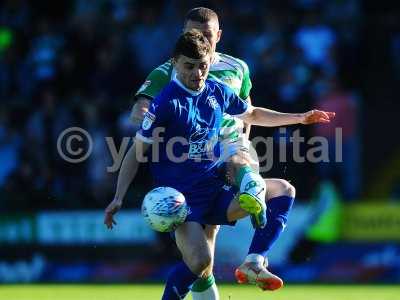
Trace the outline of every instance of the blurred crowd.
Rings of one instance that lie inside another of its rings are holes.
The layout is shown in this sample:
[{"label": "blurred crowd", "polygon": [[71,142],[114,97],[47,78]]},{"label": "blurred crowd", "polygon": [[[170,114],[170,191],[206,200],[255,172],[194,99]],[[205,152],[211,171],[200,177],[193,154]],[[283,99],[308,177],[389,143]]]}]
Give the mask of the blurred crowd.
[{"label": "blurred crowd", "polygon": [[[116,173],[108,173],[106,167],[113,164],[105,136],[113,137],[117,148],[124,137],[134,136],[135,128],[129,123],[129,112],[133,103],[133,95],[150,71],[168,58],[182,26],[182,21],[187,10],[196,6],[206,6],[216,10],[219,15],[223,34],[217,50],[244,59],[249,66],[253,83],[252,101],[257,105],[288,112],[300,112],[315,107],[336,111],[339,115],[333,125],[324,128],[314,127],[305,132],[309,135],[318,134],[334,140],[334,127],[343,126],[343,164],[324,163],[302,170],[300,176],[334,180],[345,199],[356,199],[360,192],[360,163],[359,118],[360,98],[352,78],[356,78],[362,19],[362,8],[359,0],[230,1],[158,1],[103,0],[47,1],[7,0],[0,3],[0,192],[0,210],[72,209],[91,208],[103,208],[113,195]],[[58,135],[65,129],[74,126],[83,127],[93,137],[93,153],[85,162],[77,164],[68,163],[60,157],[56,148]],[[399,36],[393,39],[393,53],[399,48]],[[256,128],[254,134],[265,133]],[[315,181],[309,180],[307,185],[313,185]],[[396,64],[400,69],[400,64],[397,56]],[[308,197],[308,191],[301,196]],[[135,185],[140,190],[140,183]]]}]

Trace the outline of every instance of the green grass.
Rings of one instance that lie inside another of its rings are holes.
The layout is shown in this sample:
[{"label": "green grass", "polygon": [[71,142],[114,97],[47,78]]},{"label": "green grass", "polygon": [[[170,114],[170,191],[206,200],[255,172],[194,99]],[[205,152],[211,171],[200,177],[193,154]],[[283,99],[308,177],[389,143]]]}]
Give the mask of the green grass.
[{"label": "green grass", "polygon": [[[273,300],[373,300],[395,300],[400,299],[400,286],[348,285],[288,285],[279,291],[271,292],[263,292],[259,290],[254,286],[244,285],[219,285],[221,300],[260,300],[264,299]],[[0,300],[159,300],[162,292],[163,285],[137,285],[133,284],[131,285],[0,285]],[[185,299],[191,300],[190,295]]]}]

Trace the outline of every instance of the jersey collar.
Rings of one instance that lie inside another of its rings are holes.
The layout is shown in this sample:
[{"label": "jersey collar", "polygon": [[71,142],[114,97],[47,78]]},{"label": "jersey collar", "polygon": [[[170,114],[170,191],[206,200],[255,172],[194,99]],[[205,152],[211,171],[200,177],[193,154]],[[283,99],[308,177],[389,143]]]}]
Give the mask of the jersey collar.
[{"label": "jersey collar", "polygon": [[174,83],[175,81],[177,85],[193,96],[197,96],[202,93],[205,87],[205,83],[204,85],[200,90],[196,91],[189,89],[188,88],[184,86],[184,84],[180,82],[176,75],[175,75],[173,79]]}]

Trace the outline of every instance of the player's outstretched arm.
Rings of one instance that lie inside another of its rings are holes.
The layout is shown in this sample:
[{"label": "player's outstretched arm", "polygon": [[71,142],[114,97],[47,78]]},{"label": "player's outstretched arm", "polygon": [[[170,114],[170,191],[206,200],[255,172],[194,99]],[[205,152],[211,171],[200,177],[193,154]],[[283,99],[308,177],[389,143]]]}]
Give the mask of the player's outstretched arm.
[{"label": "player's outstretched arm", "polygon": [[104,224],[111,230],[116,223],[113,217],[116,212],[121,208],[123,201],[129,186],[135,177],[140,163],[139,158],[143,158],[145,153],[150,145],[139,140],[136,138],[133,144],[125,156],[118,174],[118,179],[116,191],[113,201],[106,208],[105,213]]},{"label": "player's outstretched arm", "polygon": [[253,125],[257,125],[267,127],[274,127],[297,124],[329,123],[335,116],[335,112],[328,112],[317,110],[312,110],[305,113],[294,114],[290,113],[283,113],[275,111],[260,107],[250,107],[245,115],[241,116],[241,118],[244,122],[249,123]]},{"label": "player's outstretched arm", "polygon": [[147,112],[150,105],[151,100],[145,97],[141,96],[140,95],[132,108],[130,116],[130,121],[131,121],[133,125],[135,125],[139,126],[142,122],[144,118],[145,113]]}]

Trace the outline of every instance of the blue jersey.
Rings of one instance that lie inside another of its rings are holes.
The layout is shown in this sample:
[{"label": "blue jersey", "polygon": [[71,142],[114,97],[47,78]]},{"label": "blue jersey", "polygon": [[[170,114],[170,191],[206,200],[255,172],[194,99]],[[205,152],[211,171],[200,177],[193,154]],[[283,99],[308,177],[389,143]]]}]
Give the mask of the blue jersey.
[{"label": "blue jersey", "polygon": [[200,192],[211,188],[215,189],[215,184],[220,182],[217,175],[217,162],[220,150],[218,136],[222,121],[222,115],[226,113],[237,116],[245,113],[248,107],[247,103],[237,96],[233,90],[223,83],[207,80],[203,88],[199,91],[193,91],[186,88],[176,77],[168,84],[152,102],[149,110],[146,114],[142,124],[141,130],[137,132],[136,138],[148,143],[152,143],[150,167],[154,179],[157,186],[170,186],[184,193]]}]

